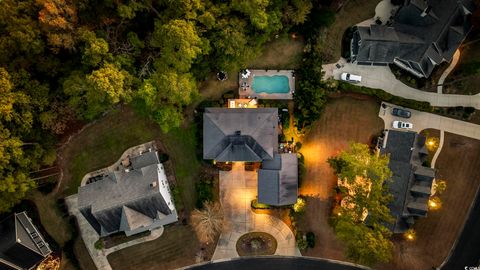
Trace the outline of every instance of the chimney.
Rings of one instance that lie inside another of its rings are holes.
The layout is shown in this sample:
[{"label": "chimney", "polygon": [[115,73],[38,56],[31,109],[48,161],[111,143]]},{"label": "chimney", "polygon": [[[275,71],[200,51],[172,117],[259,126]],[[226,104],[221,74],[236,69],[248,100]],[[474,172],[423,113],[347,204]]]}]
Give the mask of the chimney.
[{"label": "chimney", "polygon": [[157,184],[156,180],[155,182],[154,180],[150,185],[150,186],[152,189],[156,188]]}]

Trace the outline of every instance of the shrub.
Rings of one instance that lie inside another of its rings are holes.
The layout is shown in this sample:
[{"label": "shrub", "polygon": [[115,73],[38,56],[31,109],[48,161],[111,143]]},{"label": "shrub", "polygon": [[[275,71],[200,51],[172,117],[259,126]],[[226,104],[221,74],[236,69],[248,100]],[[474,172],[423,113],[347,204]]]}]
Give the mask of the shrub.
[{"label": "shrub", "polygon": [[43,182],[38,185],[38,189],[42,194],[46,195],[52,192],[55,187],[56,187],[57,183],[57,179],[54,177],[48,177],[47,179],[42,181]]},{"label": "shrub", "polygon": [[410,99],[406,99],[401,97],[395,96],[380,89],[377,89],[360,86],[355,85],[344,82],[340,82],[338,90],[344,92],[350,92],[364,94],[376,97],[381,100],[392,103],[397,105],[414,109],[427,112],[433,112],[433,107],[428,102],[418,101]]},{"label": "shrub", "polygon": [[473,107],[465,107],[464,109],[465,113],[470,114],[474,113],[475,112],[475,108]]},{"label": "shrub", "polygon": [[207,178],[204,175],[196,184],[195,182],[195,186],[197,197],[196,204],[196,208],[201,209],[206,201],[213,201],[213,196],[214,198],[213,191],[213,179]]},{"label": "shrub", "polygon": [[105,248],[105,244],[103,240],[104,239],[101,239],[97,240],[94,244],[95,249],[99,250],[103,250]]},{"label": "shrub", "polygon": [[314,248],[315,246],[315,234],[312,232],[307,232],[306,237],[307,244],[309,248]]},{"label": "shrub", "polygon": [[271,206],[266,204],[260,203],[259,203],[257,199],[255,199],[251,201],[251,208],[256,209],[270,209],[271,207]]},{"label": "shrub", "polygon": [[302,145],[302,143],[301,142],[297,142],[295,146],[296,151],[299,151],[301,149]]},{"label": "shrub", "polygon": [[303,233],[299,233],[301,232],[297,233],[296,238],[297,245],[300,250],[304,250],[307,249],[308,245],[307,241],[304,237]]},{"label": "shrub", "polygon": [[162,164],[163,163],[169,160],[169,158],[168,154],[164,153],[160,153],[159,156],[159,160]]},{"label": "shrub", "polygon": [[306,202],[304,198],[298,197],[296,202],[293,206],[293,209],[295,213],[303,213],[305,210],[306,206]]},{"label": "shrub", "polygon": [[306,168],[304,162],[304,156],[300,153],[298,153],[298,186],[300,187],[306,172]]}]

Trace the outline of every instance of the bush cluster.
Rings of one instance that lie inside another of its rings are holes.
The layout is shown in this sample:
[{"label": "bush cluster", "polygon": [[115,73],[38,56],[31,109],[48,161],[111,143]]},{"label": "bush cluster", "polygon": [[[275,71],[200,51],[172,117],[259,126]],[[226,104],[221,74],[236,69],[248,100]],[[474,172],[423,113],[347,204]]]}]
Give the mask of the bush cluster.
[{"label": "bush cluster", "polygon": [[421,111],[429,112],[433,112],[433,108],[429,102],[418,101],[404,98],[393,95],[384,91],[384,90],[365,87],[363,86],[359,86],[344,82],[339,82],[338,91],[344,92],[348,92],[364,94],[375,97],[383,101],[389,102],[400,106],[415,109]]}]

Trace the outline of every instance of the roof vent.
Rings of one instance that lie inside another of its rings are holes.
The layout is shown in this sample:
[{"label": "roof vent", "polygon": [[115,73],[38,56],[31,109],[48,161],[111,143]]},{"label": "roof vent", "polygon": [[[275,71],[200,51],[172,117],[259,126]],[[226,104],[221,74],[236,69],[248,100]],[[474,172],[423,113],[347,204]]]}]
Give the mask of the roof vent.
[{"label": "roof vent", "polygon": [[235,135],[239,136],[240,134],[241,136],[241,132],[242,131],[239,130],[235,131]]},{"label": "roof vent", "polygon": [[127,168],[125,170],[126,174],[127,173],[131,170]]},{"label": "roof vent", "polygon": [[157,182],[155,181],[153,181],[150,185],[151,188],[155,188],[157,186]]}]

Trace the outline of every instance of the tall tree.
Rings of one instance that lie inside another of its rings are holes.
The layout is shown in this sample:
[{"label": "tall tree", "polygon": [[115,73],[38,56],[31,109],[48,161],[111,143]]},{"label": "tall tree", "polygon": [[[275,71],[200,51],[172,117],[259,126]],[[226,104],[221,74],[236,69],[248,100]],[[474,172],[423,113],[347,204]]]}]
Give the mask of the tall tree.
[{"label": "tall tree", "polygon": [[167,24],[163,24],[159,21],[155,21],[155,30],[153,33],[151,44],[153,47],[160,48],[160,56],[156,62],[157,69],[162,70],[173,69],[179,72],[185,72],[189,70],[194,59],[202,52],[201,45],[201,39],[197,34],[195,26],[191,21],[181,20],[170,20]]},{"label": "tall tree", "polygon": [[328,161],[336,173],[339,179],[342,198],[342,203],[334,224],[335,233],[347,245],[347,257],[361,264],[372,265],[377,262],[385,262],[390,259],[393,245],[390,240],[391,233],[384,224],[394,221],[387,205],[392,198],[384,184],[393,175],[388,167],[389,157],[376,152],[372,154],[367,144],[352,143],[347,151],[343,151],[336,157],[330,158]]},{"label": "tall tree", "polygon": [[195,81],[191,75],[187,73],[183,74],[179,74],[173,71],[168,71],[166,72],[156,72],[148,79],[144,81],[138,92],[138,98],[143,101],[143,105],[140,105],[150,114],[154,121],[158,123],[164,132],[168,132],[173,127],[178,127],[183,119],[183,107],[189,104],[198,96],[198,92]]},{"label": "tall tree", "polygon": [[77,10],[74,4],[68,0],[36,0],[37,4],[41,6],[41,10],[39,11],[38,18],[46,34],[49,44],[56,53],[59,48],[73,49],[75,44],[76,37],[75,36],[75,28],[78,22],[77,14]]},{"label": "tall tree", "polygon": [[96,117],[100,114],[119,102],[128,100],[131,96],[132,76],[126,71],[119,68],[113,64],[107,63],[98,69],[87,75],[77,71],[72,73],[65,81],[63,85],[64,92],[70,97],[69,102],[77,111],[80,116],[85,119],[92,119]]}]

